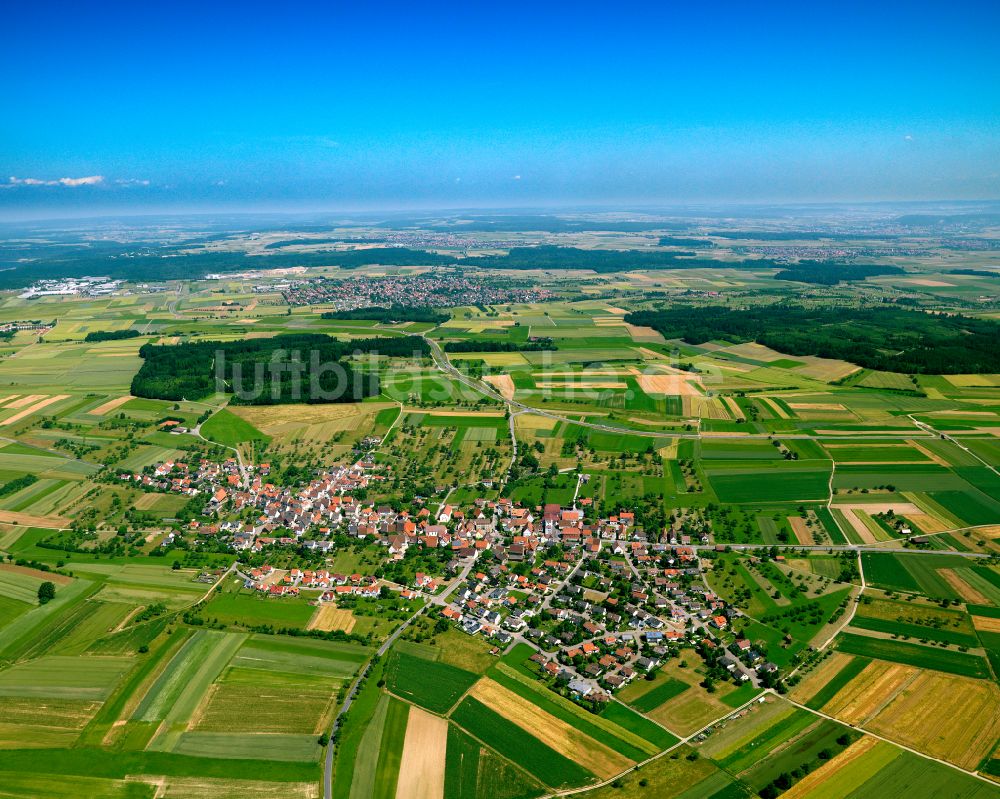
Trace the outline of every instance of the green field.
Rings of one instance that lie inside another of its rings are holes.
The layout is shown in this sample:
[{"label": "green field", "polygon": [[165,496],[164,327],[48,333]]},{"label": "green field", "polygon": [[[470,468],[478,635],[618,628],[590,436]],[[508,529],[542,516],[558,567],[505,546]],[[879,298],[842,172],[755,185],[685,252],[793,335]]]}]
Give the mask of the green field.
[{"label": "green field", "polygon": [[898,641],[874,638],[848,633],[839,636],[836,642],[837,649],[847,653],[869,658],[875,658],[969,677],[990,678],[990,673],[986,661],[977,655],[941,649]]}]

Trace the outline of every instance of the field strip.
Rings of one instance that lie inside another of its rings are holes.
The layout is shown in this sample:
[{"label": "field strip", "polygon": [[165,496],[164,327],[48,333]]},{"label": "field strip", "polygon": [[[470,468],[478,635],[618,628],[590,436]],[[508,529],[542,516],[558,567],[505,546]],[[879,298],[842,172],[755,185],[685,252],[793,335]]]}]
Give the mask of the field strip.
[{"label": "field strip", "polygon": [[937,672],[926,671],[903,690],[866,726],[874,732],[909,745],[934,757],[940,758],[966,769],[973,769],[993,750],[1000,731],[1000,690],[992,682],[962,678]]},{"label": "field strip", "polygon": [[604,779],[634,766],[635,762],[575,729],[570,725],[544,711],[529,701],[487,678],[482,678],[467,693],[564,756]]},{"label": "field strip", "polygon": [[52,529],[62,529],[68,527],[71,522],[68,518],[57,516],[52,516],[36,515],[12,511],[0,510],[0,523]]},{"label": "field strip", "polygon": [[444,796],[445,758],[447,749],[448,727],[447,720],[427,712],[415,706],[411,706],[405,734],[396,792],[396,799],[440,799]]},{"label": "field strip", "polygon": [[126,395],[124,396],[112,399],[104,403],[91,411],[90,410],[90,415],[103,416],[135,398],[130,395]]},{"label": "field strip", "polygon": [[946,568],[937,570],[949,585],[952,588],[967,602],[975,604],[986,605],[992,604],[989,598],[962,579],[954,569]]},{"label": "field strip", "polygon": [[[808,774],[791,788],[782,795],[787,799],[802,799],[812,794],[814,790],[821,789],[830,779],[836,779],[836,775],[867,754],[882,742],[877,739],[866,735],[851,745],[833,759],[825,763],[818,769]],[[838,782],[838,790],[844,791],[841,795],[847,796],[851,790],[863,784],[871,775],[866,772],[858,775],[860,779],[856,780],[857,784],[852,784],[848,787]],[[893,758],[899,754],[893,751]]]},{"label": "field strip", "polygon": [[977,631],[1000,633],[1000,618],[993,618],[978,616],[972,616],[972,620],[974,627]]},{"label": "field strip", "polygon": [[36,402],[46,397],[44,394],[33,394],[29,395],[25,395],[7,404],[6,409],[19,409]]},{"label": "field strip", "polygon": [[[772,397],[759,397],[763,402],[767,404],[778,417],[779,419],[786,420],[792,418]],[[788,407],[796,407],[795,405],[790,403]]]},{"label": "field strip", "polygon": [[11,417],[0,421],[0,427],[4,426],[8,426],[17,422],[24,418],[33,414],[52,404],[71,397],[64,394],[48,397],[28,407]]},{"label": "field strip", "polygon": [[871,663],[822,708],[823,712],[851,724],[858,724],[873,716],[880,710],[906,685],[913,681],[919,673],[918,668],[876,660]]}]

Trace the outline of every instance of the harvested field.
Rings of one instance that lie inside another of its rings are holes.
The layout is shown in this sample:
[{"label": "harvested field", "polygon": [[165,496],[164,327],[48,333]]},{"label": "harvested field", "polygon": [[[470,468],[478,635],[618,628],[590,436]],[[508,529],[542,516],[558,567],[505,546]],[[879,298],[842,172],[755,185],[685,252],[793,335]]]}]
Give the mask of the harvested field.
[{"label": "harvested field", "polygon": [[803,703],[810,699],[832,679],[852,660],[853,656],[838,652],[834,652],[834,654],[824,660],[821,665],[806,676],[792,689],[791,696],[797,701]]},{"label": "harvested field", "polygon": [[70,520],[64,517],[58,516],[51,516],[37,515],[19,512],[0,510],[0,524],[10,524],[31,527],[36,527],[54,529],[61,529],[69,526]]},{"label": "harvested field", "polygon": [[6,406],[7,409],[19,409],[32,404],[44,398],[47,395],[41,394],[34,394],[30,395],[26,395],[10,402]]},{"label": "harvested field", "polygon": [[983,594],[960,577],[954,569],[939,569],[938,572],[956,592],[967,602],[975,604],[988,605],[992,604],[989,598]]},{"label": "harvested field", "polygon": [[471,696],[543,742],[557,752],[604,779],[608,778],[633,766],[635,762],[582,733],[567,723],[550,715],[531,702],[486,677],[475,684],[469,692]]},{"label": "harvested field", "polygon": [[136,781],[155,785],[157,790],[155,796],[159,799],[243,799],[249,795],[257,799],[319,799],[319,782],[268,782],[233,779],[220,779],[189,777],[164,777],[142,776],[133,778]]},{"label": "harvested field", "polygon": [[492,385],[507,399],[513,399],[516,389],[513,380],[509,374],[504,374],[500,375],[490,375],[485,377],[484,380]]},{"label": "harvested field", "polygon": [[739,406],[734,397],[726,396],[721,398],[725,403],[733,415],[733,419],[745,418],[745,415],[743,411]]},{"label": "harvested field", "polygon": [[0,421],[0,426],[8,426],[17,422],[26,417],[31,415],[56,402],[69,398],[70,395],[63,394],[47,397],[24,409],[13,416]]},{"label": "harvested field", "polygon": [[442,799],[444,792],[445,766],[448,732],[448,721],[414,706],[410,708],[399,771],[396,793],[396,799]]},{"label": "harvested field", "polygon": [[907,440],[905,443],[920,452],[930,460],[937,464],[947,468],[950,468],[952,464],[942,457],[927,447],[915,440]]},{"label": "harvested field", "polygon": [[[776,415],[780,419],[788,419],[792,417],[771,397],[760,397],[761,401],[765,403]],[[794,407],[791,403],[789,407]]]},{"label": "harvested field", "polygon": [[690,396],[702,396],[703,392],[699,391],[693,384],[699,378],[684,377],[677,375],[662,375],[644,374],[635,377],[639,386],[646,394],[656,394]]},{"label": "harvested field", "polygon": [[965,768],[973,769],[992,751],[1000,735],[1000,690],[992,682],[964,678],[927,670],[905,686],[868,725],[873,731]]},{"label": "harvested field", "polygon": [[816,403],[788,402],[789,407],[795,410],[818,411],[847,411],[846,407],[840,403]]},{"label": "harvested field", "polygon": [[805,545],[812,545],[816,543],[811,530],[807,527],[807,520],[799,516],[789,516],[788,519],[790,525],[796,538],[797,543]]},{"label": "harvested field", "polygon": [[818,769],[808,774],[788,791],[781,795],[787,799],[803,799],[808,796],[831,780],[836,779],[837,774],[864,756],[881,742],[870,736],[864,736],[852,744],[833,759],[825,763]]},{"label": "harvested field", "polygon": [[1000,633],[1000,618],[996,618],[977,616],[972,616],[972,621],[974,626],[977,631],[996,633]]},{"label": "harvested field", "polygon": [[883,661],[873,661],[860,674],[829,702],[821,709],[826,713],[850,724],[857,725],[879,712],[883,707],[900,689],[914,680],[920,672],[917,668]]},{"label": "harvested field", "polygon": [[71,583],[74,578],[54,572],[47,572],[23,566],[19,566],[11,564],[0,564],[0,571],[20,574],[45,581],[49,581],[57,585],[67,585]]},{"label": "harvested field", "polygon": [[307,625],[307,629],[324,631],[341,630],[347,633],[352,631],[357,620],[350,609],[342,609],[330,604],[322,604],[316,611]]},{"label": "harvested field", "polygon": [[126,395],[108,401],[97,407],[90,412],[91,415],[102,416],[113,411],[130,400],[135,399],[130,395]]}]

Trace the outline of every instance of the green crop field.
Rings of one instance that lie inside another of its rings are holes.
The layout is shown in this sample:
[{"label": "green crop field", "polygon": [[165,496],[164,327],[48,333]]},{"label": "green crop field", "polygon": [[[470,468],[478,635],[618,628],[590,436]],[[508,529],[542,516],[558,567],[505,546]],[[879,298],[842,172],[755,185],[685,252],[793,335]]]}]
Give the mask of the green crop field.
[{"label": "green crop field", "polygon": [[404,652],[393,652],[386,670],[387,687],[398,696],[437,713],[446,713],[455,703],[478,679],[477,675],[446,663],[427,660]]},{"label": "green crop field", "polygon": [[847,653],[869,658],[876,658],[968,677],[988,678],[990,675],[986,660],[976,655],[904,642],[863,636],[850,633],[845,633],[838,637],[836,644],[837,649]]},{"label": "green crop field", "polygon": [[546,784],[556,788],[584,784],[594,777],[582,767],[558,753],[484,705],[468,696],[458,706],[452,714],[452,719],[471,734]]}]

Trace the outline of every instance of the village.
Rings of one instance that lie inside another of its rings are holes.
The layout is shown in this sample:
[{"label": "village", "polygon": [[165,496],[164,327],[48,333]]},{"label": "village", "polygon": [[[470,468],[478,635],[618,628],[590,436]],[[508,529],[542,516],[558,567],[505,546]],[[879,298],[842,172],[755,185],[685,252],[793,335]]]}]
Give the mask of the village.
[{"label": "village", "polygon": [[[270,550],[293,550],[311,557],[336,555],[338,540],[377,549],[391,577],[313,567],[276,568],[270,564],[237,568],[246,588],[276,600],[308,594],[319,605],[357,597],[392,596],[429,604],[433,615],[469,635],[489,639],[498,655],[521,642],[531,645],[538,673],[567,697],[597,706],[634,681],[652,677],[660,666],[684,649],[695,649],[710,667],[710,675],[738,684],[774,685],[780,677],[778,669],[755,644],[733,633],[733,623],[741,614],[706,586],[700,550],[724,552],[704,528],[679,519],[675,527],[659,533],[642,530],[629,510],[598,519],[588,516],[592,500],[582,497],[567,508],[554,503],[529,508],[507,498],[479,499],[464,508],[441,502],[434,510],[418,498],[415,510],[363,503],[352,494],[386,477],[369,458],[330,468],[297,490],[269,483],[270,464],[243,467],[233,458],[218,463],[204,458],[194,463],[167,461],[138,474],[120,473],[119,478],[151,491],[174,492],[205,499],[206,521],[192,520],[181,534],[230,548],[245,558],[267,556]],[[438,572],[392,569],[416,561],[439,564]]]}]

